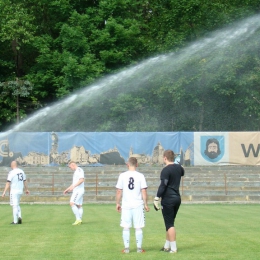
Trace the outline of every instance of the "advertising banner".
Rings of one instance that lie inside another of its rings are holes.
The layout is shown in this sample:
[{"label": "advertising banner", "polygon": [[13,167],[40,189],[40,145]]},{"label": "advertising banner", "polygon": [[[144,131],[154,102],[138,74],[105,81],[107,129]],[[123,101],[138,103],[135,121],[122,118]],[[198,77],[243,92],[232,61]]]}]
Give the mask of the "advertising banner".
[{"label": "advertising banner", "polygon": [[135,156],[138,160],[138,164],[148,164],[150,165],[163,164],[163,152],[167,149],[173,150],[176,155],[176,162],[187,165],[193,165],[193,133],[167,132],[101,132],[45,132],[41,133],[23,132],[13,132],[7,135],[2,134],[0,137],[0,165],[8,167],[13,159],[24,165],[62,165],[67,164],[70,159],[82,165],[122,165],[126,163],[127,159],[131,156]]},{"label": "advertising banner", "polygon": [[0,166],[10,166],[11,160],[16,160],[22,165],[66,165],[70,159],[82,165],[121,165],[125,164],[130,156],[136,157],[139,164],[156,165],[163,165],[163,152],[167,149],[173,150],[175,154],[175,162],[185,166],[214,165],[260,165],[260,132],[11,132],[11,133],[0,133]]},{"label": "advertising banner", "polygon": [[260,165],[260,133],[258,132],[230,132],[229,134],[230,160],[230,164],[255,165]]}]

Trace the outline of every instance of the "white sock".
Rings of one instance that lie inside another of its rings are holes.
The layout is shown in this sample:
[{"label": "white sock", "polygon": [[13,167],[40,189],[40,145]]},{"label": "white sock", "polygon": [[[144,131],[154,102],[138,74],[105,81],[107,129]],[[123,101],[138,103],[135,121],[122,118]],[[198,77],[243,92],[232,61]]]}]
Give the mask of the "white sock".
[{"label": "white sock", "polygon": [[21,218],[21,208],[22,207],[18,206],[18,217]]},{"label": "white sock", "polygon": [[76,218],[76,220],[80,220],[79,210],[77,206],[75,205],[74,204],[71,208]]},{"label": "white sock", "polygon": [[15,205],[13,207],[13,222],[16,223],[18,222],[18,207],[19,206]]},{"label": "white sock", "polygon": [[83,213],[83,207],[79,207],[81,208],[78,208],[80,219],[82,219]]},{"label": "white sock", "polygon": [[130,230],[128,229],[123,229],[123,238],[124,246],[125,248],[129,248],[130,244]]},{"label": "white sock", "polygon": [[170,241],[168,240],[167,239],[164,245],[164,249],[165,247],[166,249],[170,248]]},{"label": "white sock", "polygon": [[136,228],[135,233],[137,248],[142,248],[143,234],[143,233],[142,229],[137,229]]},{"label": "white sock", "polygon": [[176,241],[172,241],[174,242],[170,242],[170,246],[172,251],[177,251],[177,248]]}]

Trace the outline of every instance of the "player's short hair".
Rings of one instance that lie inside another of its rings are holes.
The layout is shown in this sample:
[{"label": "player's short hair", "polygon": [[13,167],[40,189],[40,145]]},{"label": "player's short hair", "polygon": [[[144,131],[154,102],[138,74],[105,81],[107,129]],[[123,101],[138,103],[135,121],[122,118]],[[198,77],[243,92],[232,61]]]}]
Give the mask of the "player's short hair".
[{"label": "player's short hair", "polygon": [[128,160],[128,164],[131,166],[137,166],[137,159],[134,157],[130,157]]},{"label": "player's short hair", "polygon": [[166,157],[168,161],[173,162],[174,160],[174,152],[173,151],[168,149],[169,150],[165,150],[163,154],[163,157]]},{"label": "player's short hair", "polygon": [[68,165],[73,164],[71,163],[77,164],[72,160],[71,159],[68,163]]}]

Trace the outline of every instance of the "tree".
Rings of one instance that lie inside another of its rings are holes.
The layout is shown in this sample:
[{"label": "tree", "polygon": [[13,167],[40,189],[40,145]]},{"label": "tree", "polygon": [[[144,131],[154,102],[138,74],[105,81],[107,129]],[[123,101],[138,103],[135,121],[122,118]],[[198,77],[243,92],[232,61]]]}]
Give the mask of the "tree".
[{"label": "tree", "polygon": [[[15,100],[16,108],[16,121],[17,125],[19,123],[21,114],[24,115],[24,110],[21,111],[21,97],[25,97],[27,98],[30,94],[32,90],[32,85],[29,81],[25,80],[19,80],[18,77],[15,81],[11,81],[0,83],[0,87],[2,88],[2,97],[4,100],[7,96],[11,102],[10,95],[15,97],[14,100]],[[29,105],[28,104],[27,102],[23,103],[22,101],[23,105],[22,108],[24,108]]]},{"label": "tree", "polygon": [[1,19],[0,34],[1,41],[7,43],[7,46],[12,49],[13,53],[13,57],[8,58],[12,58],[15,65],[15,76],[19,78],[24,76],[27,72],[24,66],[23,62],[25,58],[24,52],[26,54],[25,46],[33,41],[36,28],[34,24],[33,25],[34,18],[24,6],[19,2],[14,4],[13,1],[8,0],[6,1],[0,1],[0,15]]},{"label": "tree", "polygon": [[[225,25],[232,25],[235,21],[259,12],[259,0],[232,1],[215,0],[210,2],[205,0],[159,0],[155,1],[105,0],[96,1],[42,0],[0,0],[0,82],[9,82],[16,78],[22,81],[29,81],[34,87],[29,96],[35,105],[46,106],[90,85],[98,79],[108,76],[152,56],[165,53],[176,54],[173,59],[180,58],[179,53],[185,51],[187,46],[206,36],[210,36],[212,30],[220,29]],[[193,53],[182,62],[176,63],[177,68],[165,72],[162,64],[150,71],[148,69],[141,75],[135,75],[141,83],[136,86],[130,82],[124,82],[126,91],[119,96],[120,86],[113,87],[118,93],[113,92],[114,96],[107,92],[99,104],[83,105],[94,114],[99,110],[101,121],[88,118],[91,123],[89,130],[94,131],[110,130],[145,131],[145,129],[162,131],[197,130],[195,131],[226,129],[258,129],[259,122],[249,121],[248,116],[259,117],[258,103],[259,97],[258,75],[259,70],[258,49],[259,42],[257,37],[248,42],[256,55],[251,55],[250,51],[239,55],[239,48],[246,47],[242,43],[222,51],[214,51],[212,56],[204,53]],[[13,121],[17,115],[15,111],[17,106],[10,91],[9,95],[0,96],[3,124]],[[129,104],[130,96],[137,109],[133,111],[146,121],[145,127],[138,125],[134,119],[129,120],[130,109]],[[86,130],[86,126],[82,121],[77,123],[71,114],[70,122],[79,129]],[[32,111],[25,106],[20,111],[24,116]],[[239,112],[241,117],[236,121],[230,119]],[[61,121],[59,129],[70,130]],[[218,63],[218,69],[212,67],[211,63]],[[153,77],[146,78],[149,73],[154,73]],[[191,74],[187,76],[187,68]],[[236,54],[233,59],[231,52]],[[139,110],[142,100],[143,104]]]}]

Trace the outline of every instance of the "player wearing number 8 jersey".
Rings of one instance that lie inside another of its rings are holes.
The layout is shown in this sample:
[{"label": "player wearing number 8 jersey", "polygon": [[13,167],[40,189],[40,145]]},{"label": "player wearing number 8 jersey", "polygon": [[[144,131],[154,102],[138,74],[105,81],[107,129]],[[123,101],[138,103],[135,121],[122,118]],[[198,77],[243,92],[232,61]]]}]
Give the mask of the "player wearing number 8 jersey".
[{"label": "player wearing number 8 jersey", "polygon": [[[129,253],[130,239],[130,229],[132,226],[132,222],[135,229],[136,242],[137,246],[137,253],[143,253],[144,251],[142,248],[143,233],[142,229],[145,225],[144,209],[149,212],[149,208],[147,204],[147,186],[145,178],[143,174],[136,171],[137,163],[137,159],[133,157],[130,157],[127,164],[129,170],[120,174],[116,186],[117,190],[116,195],[116,208],[118,212],[121,212],[121,221],[120,226],[123,227],[123,234],[124,248],[123,253]],[[122,197],[122,207],[120,203]]]},{"label": "player wearing number 8 jersey", "polygon": [[11,165],[12,170],[10,171],[8,175],[7,180],[4,191],[2,195],[2,197],[4,197],[7,190],[10,188],[10,204],[13,208],[13,222],[10,224],[22,224],[22,218],[20,204],[20,199],[23,192],[24,187],[27,195],[28,193],[29,195],[29,191],[27,187],[26,176],[23,170],[17,167],[17,162],[12,160]]}]

